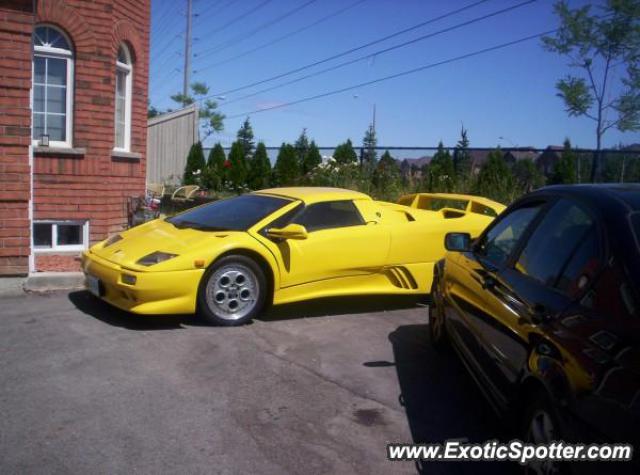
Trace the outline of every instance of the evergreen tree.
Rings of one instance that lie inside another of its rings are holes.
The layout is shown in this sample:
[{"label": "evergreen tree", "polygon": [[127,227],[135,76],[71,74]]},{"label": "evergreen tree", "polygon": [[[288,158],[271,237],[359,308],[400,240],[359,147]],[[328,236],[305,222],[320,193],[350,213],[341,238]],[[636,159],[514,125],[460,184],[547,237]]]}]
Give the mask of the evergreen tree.
[{"label": "evergreen tree", "polygon": [[304,167],[304,162],[307,155],[309,151],[310,146],[308,137],[306,132],[306,128],[303,128],[302,132],[296,141],[294,145],[298,162]]},{"label": "evergreen tree", "polygon": [[303,176],[310,172],[315,168],[322,163],[322,158],[319,150],[314,140],[310,142],[309,148],[302,162],[302,170]]},{"label": "evergreen tree", "polygon": [[288,186],[295,185],[300,176],[300,165],[298,161],[295,147],[291,144],[283,143],[280,148],[274,169],[274,175],[277,186]]},{"label": "evergreen tree", "polygon": [[354,151],[352,143],[349,138],[346,142],[337,146],[334,152],[333,157],[337,164],[343,165],[341,164],[357,163],[358,160],[356,152]]},{"label": "evergreen tree", "polygon": [[200,184],[200,176],[205,168],[205,159],[201,142],[198,142],[192,145],[188,154],[183,177],[183,184],[186,185]]},{"label": "evergreen tree", "polygon": [[214,146],[209,153],[205,170],[204,181],[205,186],[209,189],[218,191],[222,189],[222,186],[226,178],[226,170],[224,165],[226,160],[224,149],[218,141]]},{"label": "evergreen tree", "polygon": [[572,149],[569,139],[567,138],[564,143],[564,147],[559,160],[554,166],[552,175],[549,180],[550,184],[571,184],[576,182],[576,156]]},{"label": "evergreen tree", "polygon": [[248,176],[248,185],[253,190],[257,190],[266,188],[270,185],[271,171],[271,164],[267,152],[265,144],[263,142],[259,142],[256,149],[254,157],[251,163]]},{"label": "evergreen tree", "polygon": [[365,133],[363,140],[362,165],[364,170],[368,172],[374,170],[377,162],[377,154],[376,150],[377,142],[376,132],[372,123]]},{"label": "evergreen tree", "polygon": [[466,191],[471,180],[471,174],[472,160],[468,149],[470,144],[467,133],[467,130],[462,126],[459,140],[454,151],[453,160],[457,183],[459,188]]},{"label": "evergreen tree", "polygon": [[502,151],[498,148],[489,154],[485,163],[480,170],[474,189],[475,193],[503,203],[510,203],[514,196],[514,178],[512,173],[504,159]]},{"label": "evergreen tree", "polygon": [[255,145],[254,138],[254,134],[248,116],[237,133],[237,141],[241,144],[245,160],[250,161],[253,155]]},{"label": "evergreen tree", "polygon": [[536,166],[532,159],[525,159],[516,161],[513,166],[513,174],[517,184],[517,191],[520,193],[528,193],[544,185],[545,177]]},{"label": "evergreen tree", "polygon": [[429,191],[434,192],[453,192],[455,185],[455,172],[453,160],[448,150],[444,149],[442,142],[439,142],[438,149],[431,161],[428,168],[427,186]]},{"label": "evergreen tree", "polygon": [[229,163],[229,167],[227,171],[230,183],[236,191],[241,192],[245,187],[247,179],[248,170],[244,152],[243,144],[239,141],[235,141],[232,145],[228,158]]}]

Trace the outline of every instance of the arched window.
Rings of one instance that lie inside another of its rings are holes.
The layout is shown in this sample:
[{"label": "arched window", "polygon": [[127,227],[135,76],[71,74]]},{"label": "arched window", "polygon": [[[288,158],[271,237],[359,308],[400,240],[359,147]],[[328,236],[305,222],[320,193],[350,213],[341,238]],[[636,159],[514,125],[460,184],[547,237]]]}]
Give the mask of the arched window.
[{"label": "arched window", "polygon": [[72,137],[73,89],[73,54],[70,42],[64,33],[54,27],[47,25],[36,26],[33,37],[34,54],[33,61],[33,119],[32,136],[35,145],[45,142],[52,146],[71,147]]},{"label": "arched window", "polygon": [[131,137],[131,113],[132,91],[132,66],[131,55],[127,46],[123,44],[119,47],[116,65],[116,79],[115,116],[115,150],[130,151]]}]

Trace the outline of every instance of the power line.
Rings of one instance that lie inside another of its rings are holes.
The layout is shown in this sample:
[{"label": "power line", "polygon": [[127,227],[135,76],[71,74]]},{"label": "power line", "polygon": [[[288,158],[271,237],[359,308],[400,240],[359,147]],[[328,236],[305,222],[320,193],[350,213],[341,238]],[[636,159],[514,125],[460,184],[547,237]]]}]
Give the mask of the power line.
[{"label": "power line", "polygon": [[232,62],[250,54],[268,47],[293,36],[316,26],[353,8],[368,0],[358,0],[353,3],[321,18],[309,24],[277,38],[253,48],[245,51],[227,59],[200,68],[195,72],[199,73],[205,70]]},{"label": "power line", "polygon": [[473,3],[428,20],[422,22],[405,29],[396,32],[381,38],[328,57],[277,75],[242,86],[230,90],[217,92],[206,97],[211,97],[221,95],[225,95],[242,90],[246,89],[278,79],[282,78],[341,57],[379,43],[438,21],[457,14],[484,3],[491,0],[480,0]]},{"label": "power line", "polygon": [[503,14],[535,2],[537,0],[527,0],[518,4],[451,26],[435,32],[424,35],[402,43],[355,58],[304,76],[287,81],[240,97],[225,101],[225,104],[233,103],[293,84],[329,72],[336,70],[361,61],[384,54],[397,49],[446,33],[465,27],[483,20]]},{"label": "power line", "polygon": [[171,46],[174,41],[185,33],[182,29],[181,31],[172,36],[169,36],[167,41],[160,46],[153,48],[153,52],[158,52],[160,56],[165,53],[166,53],[168,48]]},{"label": "power line", "polygon": [[212,35],[220,32],[240,21],[246,19],[246,17],[254,13],[268,4],[273,0],[265,0],[261,2],[261,3],[254,7],[233,18],[222,26],[212,31],[207,31],[207,35]]},{"label": "power line", "polygon": [[553,29],[494,46],[478,50],[455,57],[422,66],[391,75],[364,82],[354,85],[330,91],[269,107],[233,115],[225,117],[228,119],[243,117],[254,114],[291,106],[329,96],[349,91],[355,89],[412,74],[440,66],[459,61],[490,52],[505,48],[547,35],[554,33],[558,29]]},{"label": "power line", "polygon": [[168,27],[172,24],[170,20],[174,17],[170,13],[174,13],[171,3],[169,6],[158,19],[154,23],[156,28],[152,28],[151,34],[152,36],[152,40],[162,36],[160,33],[164,33],[167,27]]},{"label": "power line", "polygon": [[[218,6],[222,1],[219,2],[209,6],[206,10],[203,11],[198,13],[196,17],[196,20],[202,18],[213,10],[213,8]],[[225,4],[220,7],[216,12],[218,15],[229,7],[238,2],[238,0],[230,0]]]},{"label": "power line", "polygon": [[302,4],[271,20],[260,25],[252,30],[241,34],[237,36],[194,55],[198,57],[205,55],[210,55],[215,54],[228,48],[229,47],[247,39],[259,32],[272,26],[293,15],[299,11],[316,2],[318,0],[308,0],[306,3]]},{"label": "power line", "polygon": [[[200,16],[208,14],[210,12],[221,4],[222,4],[224,0],[220,0],[217,2],[213,2],[206,7],[202,12],[197,12],[196,17],[200,17]],[[223,7],[219,9],[217,13],[220,13],[221,10],[225,8],[228,4]],[[230,4],[237,0],[231,0],[232,1],[228,3]]]}]

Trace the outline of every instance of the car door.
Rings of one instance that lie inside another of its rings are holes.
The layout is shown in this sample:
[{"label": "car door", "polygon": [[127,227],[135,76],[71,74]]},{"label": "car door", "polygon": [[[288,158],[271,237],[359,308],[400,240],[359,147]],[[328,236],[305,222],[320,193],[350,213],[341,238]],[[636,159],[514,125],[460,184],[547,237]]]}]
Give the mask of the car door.
[{"label": "car door", "polygon": [[591,429],[591,434],[600,434],[608,440],[638,444],[639,438],[637,428],[640,423],[640,309],[639,288],[634,267],[633,255],[639,252],[638,243],[630,236],[625,236],[625,230],[618,228],[608,240],[602,230],[591,232],[581,241],[555,283],[554,288],[566,296],[571,302],[560,315],[548,322],[548,333],[552,333],[558,347],[562,349],[562,367],[571,387],[581,395],[569,409]]},{"label": "car door", "polygon": [[273,241],[271,247],[283,263],[284,267],[281,272],[281,287],[288,287],[318,281],[366,274],[375,272],[385,264],[389,249],[390,239],[389,230],[383,226],[379,226],[374,222],[366,223],[352,200],[342,200],[311,204],[303,208],[291,219],[290,223],[300,224],[306,228],[308,235],[306,239],[296,240]]},{"label": "car door", "polygon": [[446,270],[447,293],[453,306],[453,311],[446,312],[448,327],[467,361],[471,365],[473,372],[482,382],[494,402],[503,407],[507,402],[506,389],[500,378],[494,374],[498,368],[507,365],[511,368],[520,363],[526,358],[526,348],[521,336],[513,332],[518,320],[518,300],[508,285],[504,283],[501,273],[524,237],[539,218],[547,205],[546,201],[539,200],[524,203],[504,214],[482,235],[471,252],[462,253]]},{"label": "car door", "polygon": [[485,292],[493,295],[501,304],[501,311],[496,312],[490,322],[478,322],[477,326],[479,347],[485,361],[489,362],[487,373],[495,387],[508,397],[520,378],[533,343],[538,346],[542,343],[553,345],[548,338],[554,318],[561,315],[571,303],[571,298],[565,293],[558,290],[558,283],[566,267],[581,245],[597,235],[596,221],[587,208],[572,200],[561,198],[550,203],[544,213],[525,236],[505,266],[497,272],[496,285],[487,287]]}]

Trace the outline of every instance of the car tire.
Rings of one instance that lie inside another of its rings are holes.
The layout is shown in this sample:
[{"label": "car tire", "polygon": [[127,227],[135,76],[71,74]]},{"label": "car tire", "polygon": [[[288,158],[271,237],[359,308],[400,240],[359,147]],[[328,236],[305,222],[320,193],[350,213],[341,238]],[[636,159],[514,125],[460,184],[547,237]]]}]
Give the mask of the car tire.
[{"label": "car tire", "polygon": [[434,348],[438,350],[443,350],[448,347],[449,343],[448,336],[446,331],[445,322],[444,302],[440,286],[439,277],[437,273],[434,276],[431,291],[431,304],[429,307],[429,331],[431,343]]},{"label": "car tire", "polygon": [[[522,426],[520,433],[522,438],[526,443],[541,444],[549,444],[554,441],[564,440],[562,427],[555,408],[549,396],[542,390],[538,390],[533,393],[527,402],[523,411]],[[569,462],[562,462],[547,460],[532,460],[524,468],[525,473],[530,474],[567,474],[571,473]]]},{"label": "car tire", "polygon": [[208,323],[223,326],[236,326],[246,324],[259,314],[265,305],[268,289],[267,280],[263,269],[252,258],[242,255],[229,255],[218,260],[208,269],[202,279],[198,294],[198,312],[201,318]]}]

